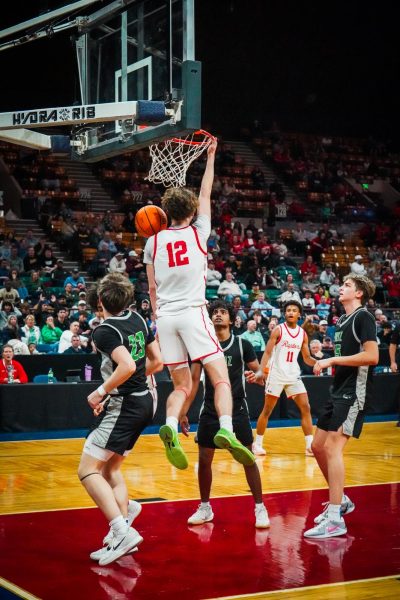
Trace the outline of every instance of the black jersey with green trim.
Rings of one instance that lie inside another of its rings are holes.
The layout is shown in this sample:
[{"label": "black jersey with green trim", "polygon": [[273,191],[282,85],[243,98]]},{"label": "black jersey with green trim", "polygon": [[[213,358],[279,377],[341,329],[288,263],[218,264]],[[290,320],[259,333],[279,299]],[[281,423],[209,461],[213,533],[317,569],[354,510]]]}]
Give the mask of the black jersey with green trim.
[{"label": "black jersey with green trim", "polygon": [[105,319],[93,332],[93,340],[101,357],[101,365],[100,370],[104,381],[109,378],[117,366],[111,357],[112,352],[118,347],[123,346],[128,350],[136,365],[136,372],[117,388],[111,391],[112,394],[128,395],[134,393],[146,392],[148,389],[146,378],[146,346],[154,341],[154,336],[144,320],[138,313],[127,310],[122,315]]},{"label": "black jersey with green trim", "polygon": [[[361,352],[363,344],[368,341],[377,341],[376,323],[374,318],[365,308],[359,307],[349,315],[343,314],[336,323],[334,339],[334,356],[350,356]],[[363,401],[371,396],[372,392],[372,378],[373,368],[367,365],[358,367],[336,365],[332,392],[335,396],[345,394],[352,394],[356,393],[358,398]]]},{"label": "black jersey with green trim", "polygon": [[[227,341],[220,342],[228,369],[229,379],[230,379],[233,401],[233,412],[237,412],[243,409],[243,405],[246,405],[246,401],[245,378],[244,373],[247,363],[257,360],[256,354],[254,349],[250,342],[241,338],[231,334]],[[205,374],[204,410],[208,412],[216,413],[214,402],[214,389],[206,373]]]}]

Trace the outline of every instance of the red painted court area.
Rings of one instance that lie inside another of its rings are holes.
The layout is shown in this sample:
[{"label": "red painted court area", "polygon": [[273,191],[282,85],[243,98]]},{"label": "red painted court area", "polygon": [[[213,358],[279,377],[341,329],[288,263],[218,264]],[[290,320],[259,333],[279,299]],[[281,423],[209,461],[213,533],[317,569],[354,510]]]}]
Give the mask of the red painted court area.
[{"label": "red painted court area", "polygon": [[316,541],[306,541],[302,536],[304,529],[311,526],[313,517],[320,511],[322,502],[327,499],[327,491],[275,493],[264,496],[272,522],[270,530],[255,530],[252,499],[247,496],[213,499],[214,522],[195,527],[188,527],[186,521],[198,504],[193,501],[147,503],[135,524],[145,539],[138,552],[106,567],[100,567],[89,559],[89,552],[99,547],[106,530],[104,519],[97,509],[68,510],[55,512],[0,516],[0,576],[44,600],[67,600],[88,597],[99,600],[112,598],[116,600],[161,598],[166,600],[180,598],[203,599],[394,575],[400,572],[400,483],[349,488],[348,493],[356,504],[356,509],[347,519],[348,536]]}]

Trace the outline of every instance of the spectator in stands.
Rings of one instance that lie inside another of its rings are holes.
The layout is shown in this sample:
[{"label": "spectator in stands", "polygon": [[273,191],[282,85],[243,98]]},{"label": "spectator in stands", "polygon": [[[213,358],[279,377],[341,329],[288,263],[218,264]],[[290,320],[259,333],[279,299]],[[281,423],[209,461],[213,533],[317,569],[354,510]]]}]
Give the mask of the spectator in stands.
[{"label": "spectator in stands", "polygon": [[217,291],[218,296],[225,300],[227,302],[231,302],[234,296],[239,295],[243,301],[247,301],[247,295],[245,299],[241,289],[235,281],[232,273],[227,272],[224,280],[220,284]]},{"label": "spectator in stands", "polygon": [[0,361],[0,384],[5,384],[9,383],[18,384],[23,384],[28,382],[28,377],[23,367],[19,362],[14,360],[14,352],[12,346],[8,344],[3,346],[2,353],[2,361]]},{"label": "spectator in stands", "polygon": [[124,243],[123,242],[123,233],[119,232],[115,234],[115,245],[117,249],[115,256],[119,253],[123,255],[125,255],[127,251],[127,249]]},{"label": "spectator in stands", "polygon": [[6,279],[4,282],[4,287],[0,289],[0,302],[5,300],[13,303],[14,304],[18,304],[20,300],[20,296],[18,290],[12,287],[12,283],[10,279]]},{"label": "spectator in stands", "polygon": [[250,319],[247,323],[247,331],[240,336],[245,339],[251,343],[256,353],[262,353],[265,348],[265,342],[263,337],[261,333],[257,330],[257,326],[256,321]]},{"label": "spectator in stands", "polygon": [[63,332],[69,329],[70,324],[69,313],[68,309],[65,307],[58,305],[59,306],[55,320],[55,325]]},{"label": "spectator in stands", "polygon": [[301,275],[303,276],[307,273],[311,273],[314,277],[316,277],[318,272],[317,265],[314,263],[313,258],[310,254],[302,264],[300,268]]},{"label": "spectator in stands", "polygon": [[359,254],[355,256],[355,260],[354,261],[351,265],[351,272],[355,274],[362,275],[366,275],[367,273],[365,267],[362,262],[363,261],[363,257]]},{"label": "spectator in stands", "polygon": [[310,290],[305,290],[303,299],[302,300],[302,304],[305,311],[309,313],[310,312],[315,310],[315,303],[314,299]]},{"label": "spectator in stands", "polygon": [[256,323],[256,329],[262,336],[265,342],[269,337],[268,324],[269,323],[268,319],[263,317],[260,310],[255,310],[253,315],[253,319]]},{"label": "spectator in stands", "polygon": [[29,349],[29,344],[34,343],[39,344],[41,337],[41,333],[39,327],[35,323],[35,319],[34,315],[30,314],[24,318],[25,325],[21,329],[21,341],[25,343]]},{"label": "spectator in stands", "polygon": [[136,233],[135,218],[134,214],[132,211],[128,211],[128,212],[122,223],[122,226],[125,231],[131,233]]},{"label": "spectator in stands", "polygon": [[84,223],[80,223],[77,230],[74,234],[72,242],[73,256],[79,260],[81,260],[83,255],[83,248],[90,248],[90,231]]},{"label": "spectator in stands", "polygon": [[321,256],[328,248],[329,242],[325,232],[321,231],[319,234],[310,241],[310,251],[314,261],[319,264],[321,260]]},{"label": "spectator in stands", "polygon": [[38,355],[42,354],[37,350],[37,344],[33,343],[28,344],[28,348],[30,356],[31,355]]},{"label": "spectator in stands", "polygon": [[316,305],[320,304],[322,296],[326,296],[325,297],[329,303],[329,292],[326,290],[325,290],[324,286],[320,285],[319,285],[315,294],[314,293],[314,298]]},{"label": "spectator in stands", "polygon": [[85,289],[86,285],[84,277],[80,275],[80,273],[79,269],[75,267],[72,271],[72,274],[68,276],[64,282],[64,288],[69,284],[71,284],[73,290],[79,291]]},{"label": "spectator in stands", "polygon": [[332,339],[330,336],[325,336],[323,339],[322,346],[322,350],[328,357],[332,357],[334,353],[334,347]]},{"label": "spectator in stands", "polygon": [[340,283],[340,278],[335,276],[333,283],[329,286],[329,296],[333,298],[337,298],[339,297]]},{"label": "spectator in stands", "polygon": [[17,269],[11,269],[10,274],[10,276],[11,286],[18,291],[19,296],[21,300],[25,299],[28,295],[28,292],[26,287],[22,280],[19,278],[19,274]]},{"label": "spectator in stands", "polygon": [[316,310],[317,314],[320,318],[321,319],[327,320],[330,310],[330,304],[329,304],[325,295],[322,295],[318,304],[316,304]]},{"label": "spectator in stands", "polygon": [[251,172],[250,177],[251,175],[252,182],[255,189],[261,189],[259,190],[265,189],[265,177],[263,172],[259,166],[255,166]]},{"label": "spectator in stands", "polygon": [[[323,351],[322,343],[317,339],[311,339],[309,343],[310,352],[310,356],[318,360],[322,360],[330,357],[331,355],[324,352]],[[308,365],[304,363],[300,357],[301,363],[301,371],[303,375],[313,375],[313,368]]]},{"label": "spectator in stands", "polygon": [[109,263],[112,258],[112,255],[106,243],[100,242],[99,247],[95,256],[89,264],[88,271],[91,276],[95,278],[102,277],[108,272],[108,267]]},{"label": "spectator in stands", "polygon": [[114,257],[110,260],[109,264],[108,269],[110,273],[115,272],[121,273],[122,274],[127,275],[125,259],[124,258],[124,252],[119,250],[118,250]]},{"label": "spectator in stands", "polygon": [[43,286],[43,281],[40,276],[40,271],[36,269],[31,271],[29,278],[26,284],[29,296],[31,296],[35,301],[39,295],[42,290]]},{"label": "spectator in stands", "polygon": [[11,270],[15,269],[20,273],[24,271],[24,266],[22,258],[19,255],[19,251],[18,247],[14,245],[14,246],[11,247],[11,253],[9,261],[8,260],[9,264]]},{"label": "spectator in stands", "polygon": [[232,330],[233,335],[238,336],[242,335],[246,330],[246,321],[242,319],[242,317],[238,313],[235,318]]},{"label": "spectator in stands", "polygon": [[236,277],[239,269],[238,264],[235,258],[235,254],[229,254],[224,266],[226,268],[230,268],[232,273],[234,277]]},{"label": "spectator in stands", "polygon": [[0,246],[0,258],[5,259],[8,263],[11,257],[11,242],[6,238],[5,238]]},{"label": "spectator in stands", "polygon": [[1,330],[2,344],[9,342],[11,340],[21,340],[21,330],[18,324],[18,320],[17,315],[13,314],[8,317],[6,326]]},{"label": "spectator in stands", "polygon": [[279,296],[279,303],[282,305],[291,300],[298,301],[301,305],[301,299],[299,294],[294,288],[294,284],[289,282],[288,287],[288,288],[284,293]]},{"label": "spectator in stands", "polygon": [[64,287],[64,282],[68,276],[68,272],[64,269],[64,263],[63,259],[59,258],[56,262],[55,268],[53,270],[51,274],[52,285],[55,287]]},{"label": "spectator in stands", "polygon": [[35,246],[39,243],[39,239],[34,236],[33,231],[32,229],[28,229],[25,236],[20,242],[20,247],[22,251],[26,254],[28,251],[29,247],[31,247],[35,248]]},{"label": "spectator in stands", "polygon": [[388,296],[388,300],[391,307],[396,308],[400,307],[400,276],[396,273],[391,280],[387,283]]},{"label": "spectator in stands", "polygon": [[72,354],[72,355],[85,354],[85,353],[81,346],[81,341],[79,335],[78,335],[73,334],[71,338],[71,345],[65,350],[62,353],[67,355]]},{"label": "spectator in stands", "polygon": [[306,273],[302,276],[302,280],[300,285],[301,291],[304,294],[308,289],[313,295],[316,293],[319,283],[318,285],[318,280],[314,279],[314,276],[310,273]]},{"label": "spectator in stands", "polygon": [[57,260],[53,253],[52,249],[46,246],[43,253],[39,258],[39,263],[43,273],[51,274],[56,268],[57,264]]},{"label": "spectator in stands", "polygon": [[72,343],[72,338],[75,334],[75,336],[79,336],[81,347],[86,348],[88,344],[88,338],[85,336],[79,335],[79,330],[80,326],[78,321],[73,321],[70,325],[69,330],[64,331],[60,337],[58,349],[58,353],[60,354],[64,353],[67,349],[71,347]]},{"label": "spectator in stands", "polygon": [[259,292],[255,301],[251,304],[251,308],[248,314],[249,318],[253,317],[255,311],[260,311],[261,316],[266,319],[270,316],[274,307],[267,301],[266,301],[264,292]]},{"label": "spectator in stands", "polygon": [[45,324],[41,330],[42,343],[51,346],[50,352],[56,350],[59,341],[61,337],[62,333],[61,329],[55,326],[54,319],[53,315],[48,315],[45,320]]},{"label": "spectator in stands", "polygon": [[377,336],[380,342],[380,347],[383,348],[388,348],[391,342],[392,336],[393,331],[391,323],[389,321],[387,322],[382,324],[381,328],[377,331]]},{"label": "spectator in stands", "polygon": [[241,295],[237,295],[233,297],[232,301],[232,305],[235,316],[240,316],[244,324],[247,320],[247,316],[242,306]]},{"label": "spectator in stands", "polygon": [[222,278],[222,274],[220,272],[215,269],[215,265],[214,261],[209,261],[208,264],[206,279],[206,285],[210,287],[218,287]]},{"label": "spectator in stands", "polygon": [[67,283],[64,287],[64,292],[63,296],[65,296],[66,302],[66,306],[70,307],[73,305],[77,298],[77,290],[74,290],[72,285],[71,283]]},{"label": "spectator in stands", "polygon": [[320,283],[326,287],[327,287],[331,286],[334,282],[336,276],[332,269],[332,265],[330,264],[326,264],[325,269],[321,272],[320,277]]},{"label": "spectator in stands", "polygon": [[112,239],[110,231],[105,231],[101,240],[100,241],[98,246],[98,250],[100,250],[101,246],[102,246],[106,245],[108,250],[110,251],[113,256],[117,251],[115,244]]},{"label": "spectator in stands", "polygon": [[129,278],[133,278],[136,279],[139,273],[143,272],[144,266],[143,262],[140,260],[138,255],[135,250],[131,250],[128,254],[126,261],[126,268]]},{"label": "spectator in stands", "polygon": [[243,243],[241,240],[240,236],[234,234],[232,235],[230,251],[233,255],[241,255],[243,250]]},{"label": "spectator in stands", "polygon": [[0,260],[0,285],[2,285],[6,279],[9,279],[9,273],[10,269],[9,264],[5,259],[1,259],[3,260]]},{"label": "spectator in stands", "polygon": [[301,256],[305,256],[306,249],[308,242],[307,232],[304,227],[303,224],[298,222],[296,223],[296,227],[292,232],[292,238],[294,242],[294,247],[296,255]]},{"label": "spectator in stands", "polygon": [[251,290],[249,295],[248,298],[248,304],[250,304],[250,306],[257,300],[261,290],[260,289],[259,284],[256,280],[251,286]]},{"label": "spectator in stands", "polygon": [[17,316],[17,318],[21,317],[21,313],[19,309],[13,305],[13,303],[9,301],[0,301],[0,331],[7,325],[9,316],[13,315]]},{"label": "spectator in stands", "polygon": [[322,344],[324,338],[327,336],[328,324],[327,320],[323,319],[321,320],[320,320],[316,331],[312,334],[311,339],[315,339],[319,340]]},{"label": "spectator in stands", "polygon": [[24,270],[25,273],[29,273],[33,270],[37,270],[40,271],[40,261],[37,255],[33,246],[29,246],[27,250],[27,252],[23,260]]},{"label": "spectator in stands", "polygon": [[292,273],[287,273],[285,282],[282,284],[281,289],[283,293],[289,289],[289,284],[293,284],[293,289],[298,292],[300,292],[300,290],[299,286],[295,283],[294,278]]}]

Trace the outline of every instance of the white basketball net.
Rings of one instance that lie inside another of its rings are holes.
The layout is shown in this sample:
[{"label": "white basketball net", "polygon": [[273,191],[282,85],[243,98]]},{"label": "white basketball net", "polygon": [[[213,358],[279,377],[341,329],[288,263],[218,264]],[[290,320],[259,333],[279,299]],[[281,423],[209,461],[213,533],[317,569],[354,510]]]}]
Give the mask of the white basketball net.
[{"label": "white basketball net", "polygon": [[205,131],[201,130],[190,134],[184,138],[174,138],[154,144],[149,147],[152,164],[149,174],[146,179],[155,183],[161,183],[166,187],[182,187],[186,185],[186,172],[191,163],[198,158],[205,149],[210,145],[214,138]]}]

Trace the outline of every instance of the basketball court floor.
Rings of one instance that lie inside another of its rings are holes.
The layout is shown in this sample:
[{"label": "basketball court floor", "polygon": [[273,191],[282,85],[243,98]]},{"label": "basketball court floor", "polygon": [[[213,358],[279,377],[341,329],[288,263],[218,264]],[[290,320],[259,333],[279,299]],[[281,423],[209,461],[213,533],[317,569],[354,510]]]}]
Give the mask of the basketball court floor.
[{"label": "basketball court floor", "polygon": [[267,457],[256,459],[262,475],[264,498],[270,515],[271,527],[267,530],[255,530],[253,504],[241,467],[224,451],[217,451],[214,463],[213,500],[214,521],[200,526],[187,526],[187,519],[198,506],[197,449],[192,436],[183,442],[191,463],[187,471],[177,471],[165,459],[163,448],[156,434],[143,435],[134,451],[126,461],[124,470],[131,497],[145,503],[135,525],[145,539],[137,552],[103,568],[89,559],[89,553],[99,547],[108,528],[102,515],[87,496],[76,476],[83,440],[75,438],[5,441],[0,443],[0,598],[55,600],[90,598],[102,600],[148,599],[279,598],[400,598],[400,430],[391,422],[367,423],[360,441],[350,440],[346,454],[347,492],[356,505],[356,510],[346,518],[348,532],[346,536],[316,541],[305,540],[302,535],[327,498],[326,487],[314,459],[304,456],[302,435],[299,427],[270,428],[266,435]]}]

